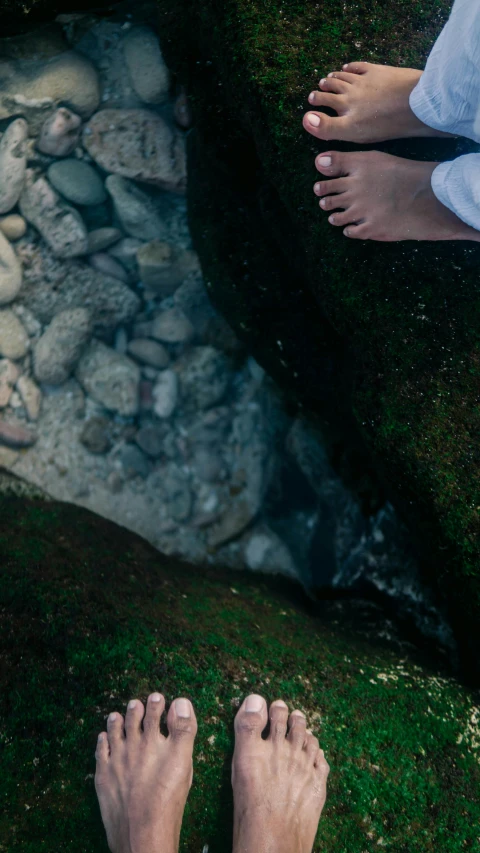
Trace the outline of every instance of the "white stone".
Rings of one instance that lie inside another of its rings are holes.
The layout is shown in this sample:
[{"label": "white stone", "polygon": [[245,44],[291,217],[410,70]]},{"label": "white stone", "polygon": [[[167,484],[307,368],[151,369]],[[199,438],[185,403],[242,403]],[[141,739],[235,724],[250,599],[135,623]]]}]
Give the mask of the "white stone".
[{"label": "white stone", "polygon": [[18,294],[20,290],[22,282],[22,272],[20,264],[11,245],[0,231],[0,305],[4,305],[14,300]]},{"label": "white stone", "polygon": [[40,413],[42,398],[42,394],[39,388],[34,381],[23,374],[18,380],[16,386],[26,410],[29,420],[34,421],[38,419]]},{"label": "white stone", "polygon": [[181,309],[174,307],[162,312],[154,318],[151,336],[158,340],[169,343],[186,343],[192,339],[194,335],[194,328],[190,321]]},{"label": "white stone", "polygon": [[122,45],[126,63],[132,84],[135,91],[142,101],[148,104],[160,104],[167,100],[169,93],[169,72],[161,53],[157,37],[149,27],[139,26],[131,28],[124,38]]},{"label": "white stone", "polygon": [[15,120],[10,124],[0,140],[0,214],[8,213],[17,203],[23,188],[27,161],[26,155],[27,151],[28,126],[25,120],[20,118]]},{"label": "white stone", "polygon": [[178,381],[177,376],[173,370],[168,369],[160,372],[156,383],[152,390],[152,394],[154,402],[154,411],[157,416],[163,419],[171,416],[176,407],[178,400]]},{"label": "white stone", "polygon": [[29,339],[26,331],[21,322],[12,310],[7,309],[5,310],[0,310],[0,355],[12,359],[20,359],[27,353],[29,346]]},{"label": "white stone", "polygon": [[17,240],[24,236],[27,229],[27,225],[24,218],[17,214],[10,214],[0,219],[0,230],[8,240],[13,241]]}]

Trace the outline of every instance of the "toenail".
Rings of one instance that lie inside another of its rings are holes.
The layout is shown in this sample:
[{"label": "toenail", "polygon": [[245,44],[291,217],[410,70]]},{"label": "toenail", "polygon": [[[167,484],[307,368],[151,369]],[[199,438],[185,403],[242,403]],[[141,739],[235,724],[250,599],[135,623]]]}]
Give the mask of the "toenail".
[{"label": "toenail", "polygon": [[308,100],[311,102],[313,102],[315,98],[315,93],[313,92],[311,92],[308,97]]},{"label": "toenail", "polygon": [[335,218],[335,216],[333,215],[331,215],[328,220],[331,224],[334,224]]},{"label": "toenail", "polygon": [[190,705],[188,700],[182,698],[175,701],[175,709],[178,716],[182,718],[190,718]]},{"label": "toenail", "polygon": [[332,72],[331,71],[328,75],[329,78],[334,76],[334,73]]},{"label": "toenail", "polygon": [[251,695],[246,699],[245,708],[246,712],[258,712],[262,710],[263,704],[263,700],[261,696],[255,695]]},{"label": "toenail", "polygon": [[320,85],[323,85],[326,81],[325,77],[324,79],[323,77],[320,81]]},{"label": "toenail", "polygon": [[287,707],[286,703],[282,700],[276,700],[273,704],[274,706],[279,707],[287,708]]},{"label": "toenail", "polygon": [[131,700],[128,704],[128,709],[131,710],[135,708],[137,703],[136,700]]},{"label": "toenail", "polygon": [[320,206],[325,207],[326,204],[326,200],[322,198],[319,203],[320,203]]},{"label": "toenail", "polygon": [[100,742],[104,740],[104,736],[103,733],[100,733],[98,736],[98,741]]},{"label": "toenail", "polygon": [[313,114],[308,115],[308,120],[311,125],[317,127],[321,124],[320,119],[317,115]]},{"label": "toenail", "polygon": [[292,711],[292,716],[297,716],[301,717],[305,719],[305,713],[304,715],[302,711],[297,710],[293,712]]},{"label": "toenail", "polygon": [[156,703],[160,702],[161,698],[161,694],[157,693],[159,692],[154,692],[156,693],[151,694],[150,699],[151,702],[155,702]]},{"label": "toenail", "polygon": [[331,166],[332,160],[333,159],[329,156],[320,156],[317,161],[318,165],[325,167],[327,167]]},{"label": "toenail", "polygon": [[321,191],[320,190],[321,186],[320,182],[317,182],[316,184],[315,182],[314,189],[317,192]]},{"label": "toenail", "polygon": [[109,716],[108,718],[109,722],[113,722],[116,720],[117,716],[115,712],[112,712]]}]

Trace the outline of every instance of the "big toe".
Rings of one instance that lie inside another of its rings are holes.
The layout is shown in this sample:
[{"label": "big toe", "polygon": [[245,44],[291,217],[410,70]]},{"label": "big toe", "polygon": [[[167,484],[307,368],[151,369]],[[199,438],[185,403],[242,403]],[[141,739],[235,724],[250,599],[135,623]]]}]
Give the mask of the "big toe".
[{"label": "big toe", "polygon": [[336,151],[321,152],[315,159],[315,164],[318,171],[330,177],[337,177],[349,175],[349,169],[346,154]]},{"label": "big toe", "polygon": [[261,740],[261,735],[267,724],[268,718],[267,705],[264,698],[256,694],[251,694],[245,700],[239,710],[235,718],[235,728],[236,740],[239,744],[252,739]]},{"label": "big toe", "polygon": [[174,744],[182,748],[189,750],[193,750],[193,744],[197,731],[198,727],[196,718],[192,703],[187,698],[177,698],[171,705],[167,717],[167,723],[169,734]]}]

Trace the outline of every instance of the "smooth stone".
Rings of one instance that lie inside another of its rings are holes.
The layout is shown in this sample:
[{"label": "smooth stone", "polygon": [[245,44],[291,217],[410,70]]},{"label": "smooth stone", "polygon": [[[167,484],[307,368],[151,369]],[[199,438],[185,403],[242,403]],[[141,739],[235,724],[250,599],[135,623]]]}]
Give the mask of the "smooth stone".
[{"label": "smooth stone", "polygon": [[224,354],[208,346],[197,346],[190,349],[178,359],[175,366],[178,374],[183,402],[192,408],[205,410],[219,402],[226,392],[232,377],[230,362]]},{"label": "smooth stone", "polygon": [[77,379],[88,394],[107,409],[124,416],[132,416],[137,414],[139,405],[139,393],[140,369],[133,361],[126,356],[116,352],[98,340],[93,340],[82,356],[77,366],[75,374]]},{"label": "smooth stone", "polygon": [[161,418],[169,418],[173,413],[176,407],[178,400],[178,381],[177,374],[172,370],[169,369],[161,371],[153,388],[152,393],[154,403],[153,408],[156,415]]},{"label": "smooth stone", "polygon": [[42,336],[35,345],[33,350],[34,362],[34,375],[39,382],[51,385],[59,385],[66,381],[71,374],[92,334],[91,315],[84,307],[64,311],[56,315]]},{"label": "smooth stone", "polygon": [[40,413],[42,400],[42,394],[40,389],[32,379],[24,375],[22,375],[17,381],[16,386],[30,421],[36,421],[38,418]]},{"label": "smooth stone", "polygon": [[[93,230],[88,233],[88,254],[94,254],[103,251],[119,241],[122,237],[122,233],[119,229],[111,227],[102,227],[97,229]],[[1,220],[0,222],[0,229],[1,227]]]},{"label": "smooth stone", "polygon": [[12,310],[7,309],[5,310],[0,310],[0,355],[12,359],[19,359],[26,355],[29,348],[29,337],[23,325],[16,315]]},{"label": "smooth stone", "polygon": [[137,432],[134,439],[142,451],[152,458],[159,458],[163,453],[163,445],[165,436],[165,432],[161,425],[150,423],[142,426]]},{"label": "smooth stone", "polygon": [[170,357],[168,352],[165,347],[155,341],[146,339],[136,339],[129,342],[127,349],[128,353],[134,358],[139,361],[155,368],[162,369],[167,367],[170,361]]},{"label": "smooth stone", "polygon": [[13,241],[17,240],[24,236],[27,229],[27,225],[23,217],[17,214],[10,214],[0,219],[0,230],[8,240]]},{"label": "smooth stone", "polygon": [[128,237],[121,240],[108,250],[108,254],[118,260],[131,276],[138,278],[138,268],[136,254],[138,248],[142,245],[142,241],[132,237]]},{"label": "smooth stone", "polygon": [[19,206],[22,214],[40,233],[51,249],[54,255],[59,258],[69,258],[85,254],[88,248],[87,229],[79,213],[72,207],[62,200],[60,196],[43,176],[36,179],[28,169],[26,186],[20,198]]},{"label": "smooth stone", "polygon": [[13,121],[6,130],[0,140],[0,214],[8,213],[17,203],[23,188],[27,163],[27,151],[28,125],[24,119],[20,118]]},{"label": "smooth stone", "polygon": [[20,264],[11,245],[0,231],[0,305],[4,305],[9,303],[15,299],[19,292],[22,284],[22,272]]},{"label": "smooth stone", "polygon": [[39,151],[45,154],[57,157],[65,157],[73,153],[80,141],[81,125],[82,121],[80,117],[70,110],[62,106],[44,121],[36,147]]},{"label": "smooth stone", "polygon": [[132,182],[118,175],[109,175],[105,182],[105,186],[113,201],[115,212],[123,229],[129,236],[143,241],[152,240],[164,234],[166,229],[165,225],[156,210],[152,199]]},{"label": "smooth stone", "polygon": [[87,118],[95,112],[100,102],[100,93],[98,75],[92,63],[75,51],[66,51],[48,61],[41,59],[29,61],[24,72],[9,63],[0,62],[0,119],[21,113],[25,116],[29,124],[30,133],[35,135],[40,132],[45,120],[62,104],[68,104],[69,108],[83,119]]},{"label": "smooth stone", "polygon": [[194,251],[178,249],[165,241],[154,240],[139,247],[137,254],[138,266],[141,280],[146,287],[165,297],[173,294],[189,273],[198,268],[198,257]]},{"label": "smooth stone", "polygon": [[110,421],[104,417],[98,416],[90,418],[86,421],[80,435],[80,441],[92,454],[105,454],[112,446],[112,442],[110,434]]},{"label": "smooth stone", "polygon": [[160,104],[168,100],[170,81],[170,75],[161,53],[157,37],[151,28],[141,26],[130,29],[124,38],[122,44],[126,64],[134,90],[142,101],[148,104]]},{"label": "smooth stone", "polygon": [[0,445],[4,445],[13,448],[25,448],[34,444],[37,439],[37,436],[29,430],[16,423],[7,423],[0,421]]},{"label": "smooth stone", "polygon": [[189,341],[193,338],[195,331],[193,326],[181,309],[174,307],[161,313],[154,318],[152,330],[152,338],[169,343],[185,343]]},{"label": "smooth stone", "polygon": [[253,571],[258,571],[268,573],[278,573],[298,579],[299,573],[289,549],[280,537],[266,525],[262,525],[248,536],[244,548],[245,564]]},{"label": "smooth stone", "polygon": [[93,205],[102,204],[107,198],[102,179],[98,173],[90,164],[78,159],[70,158],[52,163],[47,172],[49,181],[59,193],[70,202],[79,205]]},{"label": "smooth stone", "polygon": [[17,366],[13,362],[5,358],[0,360],[0,408],[4,408],[9,404],[13,391],[14,387],[19,375],[19,371]]},{"label": "smooth stone", "polygon": [[90,120],[83,131],[83,145],[93,160],[107,172],[151,184],[161,189],[176,192],[184,193],[186,186],[186,160],[184,139],[178,131],[174,130],[158,115],[147,110],[114,110],[108,109],[97,112]]},{"label": "smooth stone", "polygon": [[118,453],[117,457],[120,461],[126,478],[129,479],[138,476],[145,480],[150,472],[150,464],[146,457],[138,447],[132,444],[125,444]]},{"label": "smooth stone", "polygon": [[121,264],[113,258],[108,253],[98,252],[89,256],[89,263],[93,268],[102,273],[124,282],[126,284],[129,280],[129,275]]}]

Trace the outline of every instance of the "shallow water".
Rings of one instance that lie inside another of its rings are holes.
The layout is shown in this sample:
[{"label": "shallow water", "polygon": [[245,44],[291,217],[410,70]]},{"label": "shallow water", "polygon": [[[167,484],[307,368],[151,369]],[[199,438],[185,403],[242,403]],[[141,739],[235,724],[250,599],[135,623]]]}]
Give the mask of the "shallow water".
[{"label": "shallow water", "polygon": [[155,7],[134,6],[104,19],[85,14],[61,15],[55,24],[24,37],[0,42],[0,227],[7,239],[0,240],[0,464],[59,499],[82,505],[141,534],[162,551],[194,561],[296,576],[305,586],[381,595],[395,603],[395,610],[448,650],[454,649],[451,633],[431,592],[423,586],[406,532],[388,503],[369,518],[329,464],[321,437],[307,421],[289,416],[282,395],[211,305],[188,229],[185,193],[187,179],[184,150],[190,120],[188,105],[163,62],[154,30]]}]

